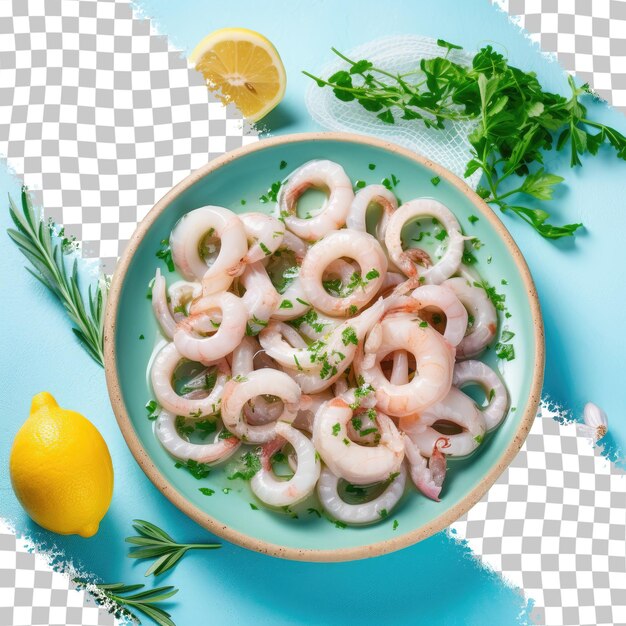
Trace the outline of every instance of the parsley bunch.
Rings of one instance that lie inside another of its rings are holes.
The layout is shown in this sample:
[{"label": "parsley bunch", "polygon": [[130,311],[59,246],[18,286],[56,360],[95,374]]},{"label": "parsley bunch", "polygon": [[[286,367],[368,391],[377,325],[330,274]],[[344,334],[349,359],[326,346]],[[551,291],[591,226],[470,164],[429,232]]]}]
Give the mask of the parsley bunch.
[{"label": "parsley bunch", "polygon": [[[573,235],[583,224],[575,223],[559,226],[548,223],[549,212],[526,205],[528,198],[544,201],[551,200],[555,186],[563,181],[562,177],[549,173],[543,166],[543,152],[552,149],[570,151],[570,167],[581,166],[580,156],[586,153],[595,155],[604,142],[615,149],[618,158],[626,160],[626,137],[614,129],[589,119],[581,98],[590,92],[588,86],[577,87],[572,78],[568,77],[571,94],[567,97],[545,91],[534,74],[509,65],[504,56],[486,45],[474,57],[470,68],[448,59],[449,51],[462,48],[440,39],[437,44],[446,50],[443,56],[421,60],[414,71],[403,74],[387,72],[365,59],[354,61],[333,48],[333,52],[347,63],[347,69],[338,71],[326,80],[306,72],[321,87],[330,87],[338,99],[347,102],[354,101],[387,124],[394,124],[397,118],[415,121],[433,129],[443,129],[448,121],[474,121],[475,125],[469,137],[471,156],[465,172],[466,178],[478,170],[482,170],[484,183],[476,191],[488,203],[499,207],[501,211],[516,214],[545,238],[556,239]],[[515,185],[509,179],[513,174],[517,176]]]}]

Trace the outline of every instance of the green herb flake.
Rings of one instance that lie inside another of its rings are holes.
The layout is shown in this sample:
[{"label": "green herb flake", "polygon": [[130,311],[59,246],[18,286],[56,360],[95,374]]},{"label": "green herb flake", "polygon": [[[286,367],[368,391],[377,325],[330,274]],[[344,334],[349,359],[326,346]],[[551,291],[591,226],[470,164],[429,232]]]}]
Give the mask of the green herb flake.
[{"label": "green herb flake", "polygon": [[371,280],[378,278],[381,274],[374,268],[367,272],[366,276],[365,276],[368,281]]},{"label": "green herb flake", "polygon": [[372,171],[376,169],[376,165],[374,163],[370,163],[368,166],[369,170],[371,170]]},{"label": "green herb flake", "polygon": [[448,235],[447,231],[445,229],[441,229],[435,236],[435,240],[436,239],[440,241],[443,241]]},{"label": "green herb flake", "polygon": [[514,360],[515,356],[515,352],[513,344],[508,344],[498,343],[495,347],[496,354],[498,358],[509,361]]},{"label": "green herb flake", "polygon": [[185,462],[179,461],[175,463],[175,468],[182,468],[192,475],[195,479],[199,480],[207,477],[210,473],[210,468],[207,464],[201,463],[191,459],[186,460]]},{"label": "green herb flake", "polygon": [[503,343],[508,343],[515,335],[515,333],[511,331],[505,329],[502,333],[500,340]]},{"label": "green herb flake", "polygon": [[350,326],[343,330],[342,335],[342,342],[344,346],[348,346],[349,344],[353,344],[357,346],[359,342],[358,337],[355,330],[352,326]]},{"label": "green herb flake", "polygon": [[365,186],[366,188],[366,182],[362,180],[357,180],[355,184],[355,188],[358,189],[363,189]]},{"label": "green herb flake", "polygon": [[399,524],[398,520],[396,518],[393,522],[392,530],[394,531],[398,528]]},{"label": "green herb flake", "polygon": [[424,328],[428,327],[428,322],[426,321],[420,321],[419,326],[419,327]]},{"label": "green herb flake", "polygon": [[248,451],[239,458],[236,464],[234,473],[227,477],[230,480],[240,479],[248,481],[261,469],[261,462],[259,456],[253,452]]},{"label": "green herb flake", "polygon": [[432,178],[431,177],[430,181],[434,186],[438,186],[441,181],[440,177],[438,176],[436,176]]},{"label": "green herb flake", "polygon": [[161,240],[161,248],[155,253],[156,257],[164,261],[167,267],[169,272],[174,272],[176,268],[173,261],[172,256],[171,250],[169,242],[169,237],[165,239]]},{"label": "green herb flake", "polygon": [[350,440],[344,437],[343,440],[344,445],[349,446],[351,442],[350,441]]},{"label": "green herb flake", "polygon": [[214,495],[215,491],[213,489],[205,487],[201,487],[203,488],[199,488],[199,490],[202,494],[206,496],[210,496]]},{"label": "green herb flake", "polygon": [[348,309],[348,313],[351,315],[355,315],[358,311],[358,307],[355,305],[350,305]]},{"label": "green herb flake", "polygon": [[474,436],[474,440],[478,445],[482,444],[482,443],[484,439],[484,435],[479,435],[481,434]]},{"label": "green herb flake", "polygon": [[259,241],[259,246],[265,255],[266,256],[270,256],[272,253],[269,249],[263,242]]},{"label": "green herb flake", "polygon": [[387,509],[382,508],[379,512],[380,517],[383,519],[387,517],[388,515],[388,513]]},{"label": "green herb flake", "polygon": [[157,419],[158,415],[156,412],[158,407],[158,403],[154,400],[150,400],[152,401],[147,402],[145,406],[145,408],[148,414],[148,419],[153,420]]},{"label": "green herb flake", "polygon": [[279,165],[279,169],[282,170],[286,168],[287,166],[287,162],[285,160],[281,160],[280,164]]},{"label": "green herb flake", "polygon": [[468,218],[468,220],[473,226],[477,221],[478,223],[479,219],[478,217],[474,215],[470,215]]},{"label": "green herb flake", "polygon": [[253,510],[258,511],[259,509],[259,507],[253,503],[249,503],[250,508]]},{"label": "green herb flake", "polygon": [[322,517],[320,511],[315,508],[310,507],[310,508],[307,509],[307,513],[310,515],[315,515],[319,518],[321,518]]},{"label": "green herb flake", "polygon": [[281,309],[289,309],[293,308],[293,303],[289,300],[286,299],[282,301],[279,307]]},{"label": "green herb flake", "polygon": [[333,425],[332,430],[332,434],[336,437],[339,433],[341,429],[341,425],[338,423],[337,423]]}]

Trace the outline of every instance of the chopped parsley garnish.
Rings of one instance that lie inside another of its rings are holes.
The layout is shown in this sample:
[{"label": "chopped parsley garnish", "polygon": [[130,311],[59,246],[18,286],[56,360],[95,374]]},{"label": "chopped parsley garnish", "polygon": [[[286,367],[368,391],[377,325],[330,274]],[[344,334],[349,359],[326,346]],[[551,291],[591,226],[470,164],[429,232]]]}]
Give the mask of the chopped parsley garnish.
[{"label": "chopped parsley garnish", "polygon": [[358,338],[355,330],[352,326],[348,326],[342,333],[342,341],[345,347],[349,345],[349,344],[353,344],[358,346]]},{"label": "chopped parsley garnish", "polygon": [[282,170],[286,168],[287,166],[287,162],[285,160],[281,160],[280,164],[279,165],[279,169]]},{"label": "chopped parsley garnish", "polygon": [[350,440],[344,437],[343,440],[344,445],[349,446],[351,442],[350,441]]},{"label": "chopped parsley garnish", "polygon": [[175,463],[175,468],[182,468],[189,472],[195,479],[199,480],[207,477],[210,473],[210,469],[208,465],[203,463],[200,463],[195,460],[189,459],[185,462],[179,461]]},{"label": "chopped parsley garnish", "polygon": [[398,520],[396,518],[393,522],[392,530],[394,530],[394,531],[398,528],[399,524]]},{"label": "chopped parsley garnish", "polygon": [[156,412],[158,408],[158,403],[154,400],[152,400],[147,403],[146,402],[145,408],[148,413],[148,418],[149,420],[153,420],[157,419],[158,415]]},{"label": "chopped parsley garnish", "polygon": [[367,280],[372,280],[379,277],[380,273],[374,268],[367,272],[366,276],[365,276]]},{"label": "chopped parsley garnish", "polygon": [[311,507],[307,509],[307,513],[310,515],[313,514],[317,516],[319,518],[321,518],[321,513],[316,509]]},{"label": "chopped parsley garnish", "polygon": [[441,181],[440,177],[438,176],[434,176],[436,177],[431,178],[430,182],[435,186],[437,186]]},{"label": "chopped parsley garnish", "polygon": [[442,241],[446,238],[448,234],[446,230],[445,229],[441,229],[435,236],[435,239]]},{"label": "chopped parsley garnish", "polygon": [[289,300],[286,299],[282,301],[279,307],[281,309],[289,309],[293,308],[293,303]]},{"label": "chopped parsley garnish", "polygon": [[362,180],[357,180],[355,184],[355,188],[357,189],[361,189],[365,187],[366,186],[366,182]]},{"label": "chopped parsley garnish", "polygon": [[205,487],[201,487],[203,488],[199,488],[199,490],[203,495],[208,496],[212,496],[215,492],[213,489]]},{"label": "chopped parsley garnish", "polygon": [[362,430],[358,433],[363,437],[364,437],[370,434],[377,433],[379,428],[375,427],[370,427],[372,428]]},{"label": "chopped parsley garnish", "polygon": [[336,295],[337,296],[341,295],[342,284],[340,279],[334,279],[322,281],[322,286],[323,284],[324,289],[332,295]]},{"label": "chopped parsley garnish", "polygon": [[351,418],[351,423],[353,427],[356,431],[360,430],[362,426],[362,422],[360,418],[359,418],[355,416]]},{"label": "chopped parsley garnish", "polygon": [[186,417],[181,415],[177,415],[175,421],[175,427],[180,435],[185,435],[193,433],[195,429],[194,425],[186,425]]},{"label": "chopped parsley garnish", "polygon": [[296,301],[305,306],[312,306],[308,302],[298,297],[297,296]]},{"label": "chopped parsley garnish", "polygon": [[139,340],[144,340],[145,338],[143,334],[140,334],[139,336]]},{"label": "chopped parsley garnish", "polygon": [[337,528],[344,529],[347,527],[347,524],[339,520],[331,520]]},{"label": "chopped parsley garnish", "polygon": [[180,313],[186,316],[188,316],[188,314],[186,308],[184,304],[181,304],[174,307],[173,312],[176,313]]},{"label": "chopped parsley garnish", "polygon": [[382,508],[379,512],[380,517],[384,519],[386,516],[387,518],[388,513],[387,509]]},{"label": "chopped parsley garnish", "polygon": [[468,221],[472,224],[474,224],[479,221],[479,219],[478,217],[474,215],[470,215],[468,218]]},{"label": "chopped parsley garnish", "polygon": [[259,201],[262,203],[272,202],[276,202],[278,193],[282,185],[282,181],[277,181],[272,183],[267,192],[259,197]]},{"label": "chopped parsley garnish", "polygon": [[251,509],[253,510],[257,510],[257,511],[259,510],[258,506],[253,503],[249,503]]},{"label": "chopped parsley garnish", "polygon": [[303,371],[303,369],[299,362],[299,361],[296,355],[294,353],[293,358],[297,368],[299,371]]},{"label": "chopped parsley garnish", "polygon": [[484,435],[480,435],[480,434],[474,437],[475,442],[479,445],[482,444],[482,443],[484,439]]},{"label": "chopped parsley garnish", "polygon": [[495,347],[496,354],[498,358],[509,361],[513,360],[515,357],[515,352],[513,344],[508,344],[498,343]]},{"label": "chopped parsley garnish", "polygon": [[376,169],[376,165],[374,163],[370,163],[368,166],[369,170],[373,170],[372,171]]},{"label": "chopped parsley garnish", "polygon": [[146,294],[146,298],[150,300],[152,299],[152,290],[154,285],[155,279],[154,277],[149,281],[148,286],[147,292]]},{"label": "chopped parsley garnish", "polygon": [[348,309],[349,314],[352,315],[356,314],[358,311],[358,307],[355,305],[350,305],[350,307]]},{"label": "chopped parsley garnish", "polygon": [[508,285],[508,281],[505,279],[501,279],[501,285]]},{"label": "chopped parsley garnish", "polygon": [[203,440],[207,438],[210,433],[216,432],[217,428],[216,420],[211,420],[207,419],[195,422],[195,431],[198,436]]},{"label": "chopped parsley garnish", "polygon": [[220,440],[233,438],[235,436],[227,429],[225,428],[219,433],[218,438]]},{"label": "chopped parsley garnish", "polygon": [[488,395],[488,401],[491,402],[495,396],[495,389],[491,389]]},{"label": "chopped parsley garnish", "polygon": [[247,204],[246,200],[245,199],[241,199],[240,204],[243,206]]},{"label": "chopped parsley garnish", "polygon": [[236,464],[234,473],[228,477],[229,480],[233,480],[239,478],[245,480],[250,480],[261,468],[261,462],[259,456],[250,451],[242,455],[238,460]]},{"label": "chopped parsley garnish", "polygon": [[333,425],[332,430],[332,434],[336,437],[339,433],[341,429],[341,427],[339,423],[337,423]]},{"label": "chopped parsley garnish", "polygon": [[171,250],[169,242],[169,238],[164,238],[166,239],[161,240],[161,247],[156,253],[156,257],[164,261],[170,273],[175,271],[175,266],[173,261],[172,256]]},{"label": "chopped parsley garnish", "polygon": [[511,331],[507,330],[503,330],[500,341],[503,343],[508,343],[515,335],[515,333]]},{"label": "chopped parsley garnish", "polygon": [[474,286],[484,289],[487,295],[494,305],[497,310],[504,311],[505,305],[506,295],[497,293],[495,287],[491,286],[484,280],[480,282],[473,282]]},{"label": "chopped parsley garnish", "polygon": [[268,248],[263,242],[259,241],[259,246],[266,256],[270,256],[272,254],[270,250]]},{"label": "chopped parsley garnish", "polygon": [[442,323],[443,319],[441,315],[437,313],[434,313],[432,316],[433,323],[436,325]]},{"label": "chopped parsley garnish", "polygon": [[315,310],[311,308],[305,315],[290,321],[291,325],[298,329],[304,323],[308,324],[315,332],[319,333],[323,332],[323,328],[327,325],[318,321],[318,316]]},{"label": "chopped parsley garnish", "polygon": [[462,262],[467,265],[472,265],[476,263],[477,261],[476,257],[469,251],[464,251],[462,258]]},{"label": "chopped parsley garnish", "polygon": [[428,327],[428,322],[424,321],[420,321],[419,326],[419,327],[424,328]]}]

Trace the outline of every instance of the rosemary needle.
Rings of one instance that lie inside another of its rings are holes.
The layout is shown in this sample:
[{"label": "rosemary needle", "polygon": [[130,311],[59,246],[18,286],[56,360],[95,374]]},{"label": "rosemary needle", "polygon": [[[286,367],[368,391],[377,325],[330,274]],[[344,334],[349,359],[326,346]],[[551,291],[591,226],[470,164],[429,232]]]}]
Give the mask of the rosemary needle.
[{"label": "rosemary needle", "polygon": [[67,313],[74,324],[73,331],[93,359],[102,366],[104,361],[103,350],[103,325],[108,283],[104,277],[99,278],[95,285],[90,285],[85,298],[81,291],[76,258],[69,268],[65,258],[74,248],[71,241],[62,235],[63,231],[56,232],[54,223],[46,223],[35,214],[26,187],[22,187],[21,213],[9,195],[10,215],[17,229],[8,229],[8,234],[34,268],[25,268],[61,301]]},{"label": "rosemary needle", "polygon": [[125,541],[140,547],[132,549],[128,554],[129,558],[146,559],[156,559],[145,573],[146,577],[152,574],[157,576],[171,569],[189,550],[202,549],[215,549],[220,548],[221,544],[212,543],[200,544],[182,544],[177,542],[163,530],[151,523],[143,520],[135,519],[132,527],[138,532],[138,536],[127,537]]},{"label": "rosemary needle", "polygon": [[146,586],[142,584],[127,585],[123,583],[113,583],[107,584],[91,583],[83,579],[75,578],[74,582],[87,589],[95,598],[98,604],[105,605],[117,618],[124,617],[130,618],[140,624],[142,624],[134,610],[152,619],[158,626],[177,626],[170,618],[170,614],[156,604],[166,601],[176,594],[179,590],[171,586],[167,586],[141,591]]}]

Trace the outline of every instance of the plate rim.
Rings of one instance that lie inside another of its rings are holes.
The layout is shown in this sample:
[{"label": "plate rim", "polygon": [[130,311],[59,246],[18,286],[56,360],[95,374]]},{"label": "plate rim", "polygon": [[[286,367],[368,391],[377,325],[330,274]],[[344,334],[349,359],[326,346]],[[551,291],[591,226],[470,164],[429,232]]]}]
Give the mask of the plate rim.
[{"label": "plate rim", "polygon": [[[364,135],[340,132],[307,132],[265,138],[223,154],[191,173],[173,187],[158,201],[137,226],[113,274],[106,306],[104,325],[104,365],[107,387],[113,411],[127,446],[143,471],[155,486],[181,511],[209,531],[236,545],[276,557],[299,561],[332,562],[355,560],[382,555],[407,547],[425,539],[451,525],[477,503],[513,460],[526,438],[536,415],[540,400],[545,364],[544,328],[538,295],[528,266],[519,248],[498,216],[465,182],[444,167],[422,155],[389,141]],[[250,536],[232,528],[201,510],[174,487],[159,470],[143,447],[129,417],[122,398],[118,375],[115,330],[121,290],[131,261],[141,242],[156,220],[175,198],[201,179],[240,157],[271,147],[295,142],[334,141],[369,145],[398,154],[427,168],[459,189],[491,224],[511,255],[523,282],[531,310],[535,355],[531,386],[526,409],[511,441],[488,472],[471,491],[455,505],[429,522],[415,529],[392,538],[362,546],[331,549],[297,548],[283,546]]]}]

